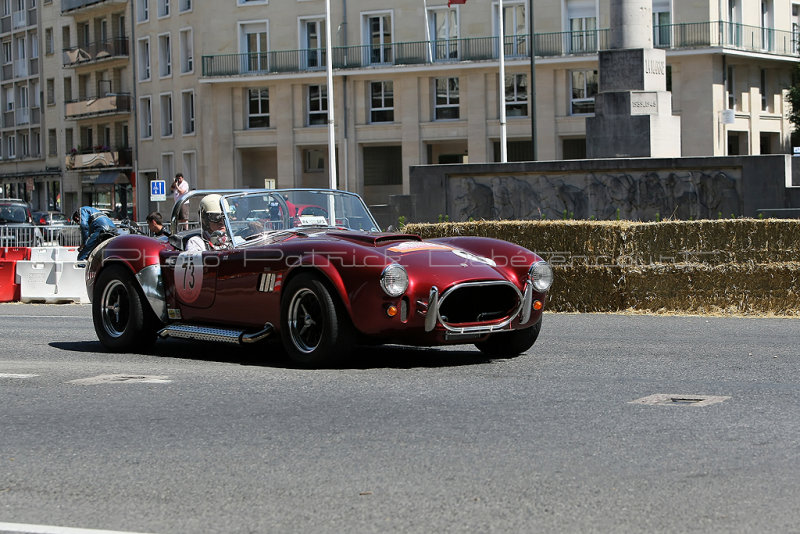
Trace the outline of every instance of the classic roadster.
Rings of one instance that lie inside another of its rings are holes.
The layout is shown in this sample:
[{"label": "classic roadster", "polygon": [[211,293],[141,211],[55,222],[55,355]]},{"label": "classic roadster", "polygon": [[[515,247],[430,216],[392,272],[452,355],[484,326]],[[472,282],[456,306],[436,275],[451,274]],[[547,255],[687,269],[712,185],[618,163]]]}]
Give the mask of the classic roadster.
[{"label": "classic roadster", "polygon": [[[353,344],[395,343],[410,345],[472,344],[491,357],[513,357],[531,348],[539,334],[546,294],[552,283],[552,268],[535,253],[506,241],[475,237],[460,237],[425,240],[403,233],[382,233],[362,199],[357,194],[332,190],[290,189],[282,190],[192,191],[181,201],[194,203],[213,194],[225,225],[212,236],[202,227],[178,232],[167,239],[124,234],[105,241],[92,252],[86,271],[87,290],[92,302],[94,327],[101,343],[110,351],[146,351],[159,336],[244,344],[278,336],[290,358],[301,365],[316,365],[346,354]],[[203,234],[215,245],[204,251],[186,251],[189,238]],[[180,205],[174,206],[172,224],[175,229]]]}]

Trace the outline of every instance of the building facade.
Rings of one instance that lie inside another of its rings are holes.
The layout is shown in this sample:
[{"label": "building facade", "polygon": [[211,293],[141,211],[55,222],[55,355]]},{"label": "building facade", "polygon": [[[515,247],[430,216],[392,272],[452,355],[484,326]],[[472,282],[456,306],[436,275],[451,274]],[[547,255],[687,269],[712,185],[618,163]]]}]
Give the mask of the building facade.
[{"label": "building facade", "polygon": [[[338,187],[361,193],[369,204],[385,205],[390,195],[409,193],[409,166],[432,163],[493,162],[500,159],[499,1],[473,0],[449,8],[446,0],[331,0],[333,88],[326,86],[325,0],[132,0],[3,0],[9,4],[10,20],[0,35],[13,67],[20,58],[17,40],[40,40],[39,73],[26,75],[3,64],[2,95],[6,119],[9,94],[19,103],[21,87],[28,87],[28,107],[35,108],[35,91],[45,95],[41,123],[3,122],[2,178],[41,203],[39,190],[55,182],[72,204],[92,203],[128,213],[135,204],[139,219],[158,205],[149,201],[149,181],[182,172],[193,188],[310,187],[328,186],[328,109],[334,109]],[[785,97],[799,53],[800,3],[784,0],[653,0],[653,44],[667,52],[667,82],[674,114],[680,115],[682,156],[715,156],[790,152],[790,130]],[[509,161],[533,159],[534,153],[539,160],[575,159],[586,156],[586,116],[591,116],[598,87],[598,51],[608,47],[609,0],[536,0],[532,15],[529,0],[503,0],[504,93]],[[23,134],[33,148],[28,162],[18,157]],[[19,10],[39,20],[35,25],[15,26]],[[535,52],[535,76],[531,79],[531,43]],[[14,156],[7,152],[10,137],[15,137]],[[23,56],[33,64],[31,43]]]}]

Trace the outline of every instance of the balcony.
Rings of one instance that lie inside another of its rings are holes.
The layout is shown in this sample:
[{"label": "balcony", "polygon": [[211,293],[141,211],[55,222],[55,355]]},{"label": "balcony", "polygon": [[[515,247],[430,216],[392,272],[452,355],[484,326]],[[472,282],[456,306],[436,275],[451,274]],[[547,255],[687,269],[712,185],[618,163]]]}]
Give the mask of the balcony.
[{"label": "balcony", "polygon": [[129,41],[127,37],[122,37],[89,44],[84,47],[74,47],[63,50],[63,65],[66,67],[71,67],[113,58],[127,58],[129,54]]},{"label": "balcony", "polygon": [[102,8],[111,5],[116,5],[123,6],[127,5],[128,0],[61,0],[61,10],[62,14],[81,10],[85,12],[93,9]]},{"label": "balcony", "polygon": [[[336,69],[360,69],[371,67],[406,65],[431,65],[471,61],[496,61],[499,56],[498,36],[455,39],[333,47],[332,66]],[[673,50],[700,48],[729,48],[750,52],[798,58],[798,34],[791,32],[719,21],[654,26],[654,47]],[[325,69],[327,58],[326,49],[303,49],[299,50],[280,50],[251,54],[206,55],[202,57],[202,77],[222,77],[306,72]],[[543,58],[595,55],[599,51],[608,49],[609,29],[599,29],[590,31],[540,33],[534,34],[535,56]],[[529,57],[529,36],[525,34],[504,37],[505,58],[514,60]]]},{"label": "balcony", "polygon": [[129,94],[113,94],[102,97],[91,98],[86,100],[66,102],[66,118],[72,120],[103,115],[110,115],[122,113],[130,113],[131,109],[131,98]]},{"label": "balcony", "polygon": [[101,147],[97,146],[93,151],[81,151],[75,150],[73,154],[66,155],[65,164],[66,169],[71,170],[91,169],[101,167],[123,167],[131,165],[132,157],[131,159],[132,152],[130,148],[124,148],[116,151],[112,151],[107,147]]}]

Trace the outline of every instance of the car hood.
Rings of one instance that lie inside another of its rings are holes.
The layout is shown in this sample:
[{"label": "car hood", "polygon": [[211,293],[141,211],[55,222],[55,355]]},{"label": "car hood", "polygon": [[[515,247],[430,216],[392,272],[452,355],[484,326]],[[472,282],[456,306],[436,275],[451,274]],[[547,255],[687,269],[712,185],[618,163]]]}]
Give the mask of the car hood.
[{"label": "car hood", "polygon": [[487,249],[483,254],[463,249],[452,243],[442,243],[434,241],[424,241],[418,236],[409,234],[387,233],[325,232],[324,234],[312,236],[318,239],[351,243],[362,250],[373,259],[376,254],[382,256],[388,261],[394,261],[406,267],[410,274],[430,278],[432,283],[451,283],[455,281],[478,280],[510,280],[517,282],[515,274],[509,270],[505,264],[499,265],[491,250]]}]

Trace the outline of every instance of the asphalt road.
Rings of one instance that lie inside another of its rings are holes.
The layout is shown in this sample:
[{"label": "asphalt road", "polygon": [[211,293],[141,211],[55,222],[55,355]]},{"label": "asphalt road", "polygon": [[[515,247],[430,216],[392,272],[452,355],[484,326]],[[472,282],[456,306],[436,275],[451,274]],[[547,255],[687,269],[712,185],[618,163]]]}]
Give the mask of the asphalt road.
[{"label": "asphalt road", "polygon": [[[318,370],[293,369],[273,347],[244,348],[179,341],[160,341],[154,354],[117,355],[103,352],[93,332],[89,306],[2,304],[0,316],[0,532],[11,532],[7,523],[24,524],[16,532],[67,532],[56,527],[159,533],[380,532],[799,532],[800,512],[796,491],[800,474],[800,392],[798,385],[798,319],[546,314],[541,337],[530,353],[513,360],[486,360],[470,345],[445,349],[361,348],[343,368]],[[634,404],[633,400],[667,393],[667,405]]]}]

